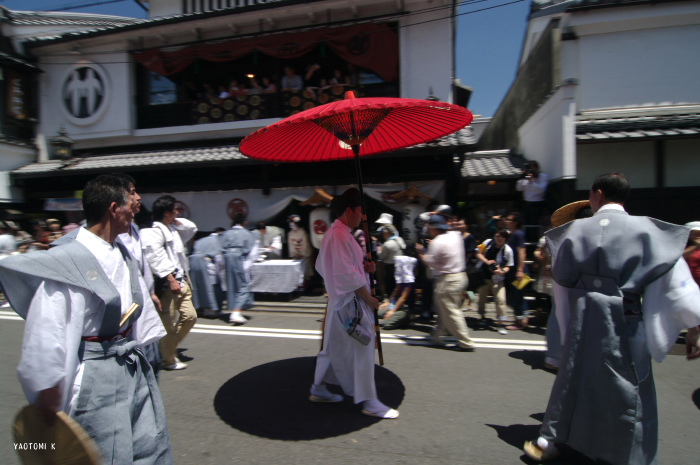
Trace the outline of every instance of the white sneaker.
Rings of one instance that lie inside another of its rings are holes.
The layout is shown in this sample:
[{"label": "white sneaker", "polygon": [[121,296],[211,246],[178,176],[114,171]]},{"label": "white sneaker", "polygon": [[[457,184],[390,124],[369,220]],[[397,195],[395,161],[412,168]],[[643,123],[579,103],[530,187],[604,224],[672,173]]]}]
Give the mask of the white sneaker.
[{"label": "white sneaker", "polygon": [[498,330],[499,335],[500,334],[503,335],[507,335],[508,333],[508,331],[502,327]]},{"label": "white sneaker", "polygon": [[174,363],[170,365],[164,366],[163,369],[169,371],[177,370],[181,370],[186,369],[188,365],[185,363],[177,359],[176,358]]},{"label": "white sneaker", "polygon": [[229,323],[233,323],[239,325],[245,324],[248,320],[246,318],[241,315],[236,315],[232,312],[229,317]]}]

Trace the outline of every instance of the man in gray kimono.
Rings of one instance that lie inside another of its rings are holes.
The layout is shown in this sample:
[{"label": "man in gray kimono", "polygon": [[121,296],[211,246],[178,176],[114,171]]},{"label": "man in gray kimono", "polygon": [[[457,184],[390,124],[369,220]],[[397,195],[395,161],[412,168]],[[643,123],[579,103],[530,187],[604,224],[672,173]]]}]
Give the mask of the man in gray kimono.
[{"label": "man in gray kimono", "polygon": [[631,189],[623,174],[613,173],[596,177],[590,192],[590,202],[595,215],[591,218],[576,220],[546,233],[551,256],[557,316],[561,326],[564,345],[562,363],[554,384],[538,441],[525,443],[525,452],[531,458],[542,461],[556,458],[560,453],[555,444],[564,443],[590,457],[616,465],[657,463],[658,429],[657,403],[650,358],[662,361],[683,328],[689,328],[686,338],[688,359],[700,356],[700,292],[681,256],[689,234],[688,228],[653,219],[628,215],[622,207]]},{"label": "man in gray kimono", "polygon": [[252,233],[244,228],[246,221],[244,215],[240,213],[235,215],[232,228],[222,234],[222,242],[226,267],[227,283],[227,307],[233,310],[229,318],[229,322],[239,325],[247,323],[247,319],[240,312],[252,307],[254,303],[248,275],[248,269],[257,256],[257,247],[255,237]]},{"label": "man in gray kimono", "polygon": [[[125,465],[136,462],[146,464],[173,464],[163,401],[151,368],[141,349],[166,334],[135,261],[116,236],[128,231],[134,214],[134,197],[129,195],[129,183],[122,176],[102,175],[89,182],[84,189],[83,204],[88,228],[80,228],[72,240],[46,251],[6,258],[0,262],[0,279],[16,312],[26,320],[21,359],[17,370],[19,379],[28,401],[36,405],[45,417],[51,421],[58,410],[65,411],[76,420],[96,443],[106,463]],[[139,308],[121,325],[133,303]]]},{"label": "man in gray kimono", "polygon": [[219,228],[213,233],[194,242],[193,255],[189,255],[190,272],[193,290],[193,303],[196,309],[205,317],[218,317],[223,306],[224,294],[227,288],[221,236],[225,229]]}]

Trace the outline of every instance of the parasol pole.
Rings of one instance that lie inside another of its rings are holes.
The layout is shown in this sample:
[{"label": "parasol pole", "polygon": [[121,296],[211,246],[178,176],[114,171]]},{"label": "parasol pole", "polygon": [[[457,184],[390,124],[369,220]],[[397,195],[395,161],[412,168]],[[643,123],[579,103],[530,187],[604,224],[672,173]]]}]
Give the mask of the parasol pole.
[{"label": "parasol pole", "polygon": [[[365,236],[365,241],[367,261],[372,261],[371,248],[371,239],[368,230],[368,222],[366,212],[360,163],[359,153],[360,149],[359,145],[352,145],[352,150],[355,156],[355,162],[358,180],[359,192],[360,192],[362,211],[362,219],[363,229]],[[378,352],[379,362],[380,366],[384,366],[383,355],[377,309],[374,309],[374,322],[376,338],[376,348]],[[374,285],[374,273],[370,273],[370,280],[372,288],[372,295],[374,296],[376,292]],[[355,133],[354,116],[351,111],[350,117],[352,123],[353,137],[355,139]]]}]

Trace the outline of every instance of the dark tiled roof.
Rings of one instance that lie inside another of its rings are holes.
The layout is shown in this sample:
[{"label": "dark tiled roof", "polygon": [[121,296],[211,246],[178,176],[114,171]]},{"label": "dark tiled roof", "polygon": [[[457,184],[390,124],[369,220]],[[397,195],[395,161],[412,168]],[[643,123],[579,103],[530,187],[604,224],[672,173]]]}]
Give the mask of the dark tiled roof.
[{"label": "dark tiled roof", "polygon": [[429,147],[435,147],[446,148],[464,146],[473,146],[478,142],[478,138],[473,127],[470,125],[450,135],[440,138],[435,141],[423,144],[418,144],[407,149],[410,150]]},{"label": "dark tiled roof", "polygon": [[[52,160],[30,164],[11,172],[15,175],[21,177],[32,177],[59,173],[70,173],[74,174],[79,171],[88,170],[128,169],[178,165],[182,168],[198,164],[237,162],[250,160],[238,151],[238,146],[230,145],[227,146],[134,152],[128,153],[75,157],[69,160]],[[417,145],[404,150],[410,153],[422,149],[422,151],[440,149],[451,153],[457,150],[475,146],[477,140],[474,134],[474,129],[470,126],[461,130],[430,143]],[[396,151],[400,153],[405,151]]]},{"label": "dark tiled roof", "polygon": [[86,14],[50,12],[21,11],[8,11],[7,15],[12,25],[32,26],[37,25],[83,26],[106,27],[111,27],[128,25],[145,21],[140,19],[115,16]]},{"label": "dark tiled roof", "polygon": [[36,66],[21,58],[13,55],[2,52],[0,52],[0,62],[9,62],[13,64],[31,68],[38,71],[38,69]]},{"label": "dark tiled roof", "polygon": [[576,124],[576,134],[577,140],[585,141],[589,140],[622,139],[677,136],[700,136],[700,114],[687,114],[685,115],[640,116],[621,118],[579,120]]},{"label": "dark tiled roof", "polygon": [[55,43],[125,31],[152,27],[195,20],[205,19],[244,13],[254,11],[321,1],[324,0],[287,0],[285,1],[263,3],[247,6],[218,9],[204,12],[198,12],[153,18],[141,20],[134,20],[130,23],[126,24],[122,23],[80,31],[58,34],[54,36],[46,37],[28,38],[25,43],[29,47],[34,47],[44,45],[50,43]]},{"label": "dark tiled roof", "polygon": [[587,10],[592,9],[643,4],[654,4],[675,2],[688,0],[533,0],[531,4],[531,15],[538,16],[566,11]]},{"label": "dark tiled roof", "polygon": [[19,177],[29,177],[44,173],[70,173],[74,174],[78,171],[136,168],[142,168],[151,166],[178,165],[184,167],[190,164],[213,163],[248,159],[240,153],[237,146],[218,147],[191,149],[165,150],[108,155],[81,157],[75,157],[69,160],[52,160],[30,164],[11,172]]},{"label": "dark tiled roof", "polygon": [[492,151],[474,152],[465,154],[464,160],[461,169],[461,177],[473,180],[510,179],[518,179],[521,175],[521,168],[525,165],[526,161],[522,155],[513,154],[508,150],[496,150]]}]

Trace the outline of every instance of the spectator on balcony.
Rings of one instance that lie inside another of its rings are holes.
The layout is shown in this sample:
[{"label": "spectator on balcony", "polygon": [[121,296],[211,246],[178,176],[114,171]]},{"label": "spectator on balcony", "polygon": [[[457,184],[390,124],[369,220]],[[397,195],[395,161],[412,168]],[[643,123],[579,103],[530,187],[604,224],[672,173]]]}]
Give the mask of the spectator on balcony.
[{"label": "spectator on balcony", "polygon": [[334,70],[333,75],[330,80],[330,84],[333,85],[350,85],[350,77],[348,76],[344,76],[341,70],[338,69]]},{"label": "spectator on balcony", "polygon": [[248,95],[253,95],[260,94],[264,92],[264,90],[260,85],[255,77],[253,76],[254,77],[249,77],[249,88],[245,90]]},{"label": "spectator on balcony", "polygon": [[57,219],[48,219],[46,221],[49,231],[48,241],[51,243],[63,236],[63,233],[61,229],[61,222]]},{"label": "spectator on balcony", "polygon": [[229,98],[240,96],[246,94],[245,88],[238,84],[240,83],[236,80],[234,79],[230,81],[228,90]]},{"label": "spectator on balcony", "polygon": [[359,73],[356,66],[355,65],[351,63],[347,63],[347,72],[348,70],[347,83],[350,85],[358,85],[360,80]]},{"label": "spectator on balcony", "polygon": [[225,99],[229,97],[229,93],[227,91],[225,86],[224,85],[220,85],[218,86],[219,92],[218,98],[223,99]]},{"label": "spectator on balcony", "polygon": [[262,93],[276,93],[277,91],[276,85],[267,77],[263,77],[262,79],[263,89]]},{"label": "spectator on balcony", "polygon": [[296,74],[294,68],[288,66],[284,68],[285,76],[282,77],[281,84],[282,90],[283,92],[298,91],[302,89],[304,85],[302,78]]},{"label": "spectator on balcony", "polygon": [[218,98],[218,95],[210,83],[204,83],[203,86],[203,91],[201,97],[201,98],[205,100],[209,100]]},{"label": "spectator on balcony", "polygon": [[307,88],[312,87],[310,88],[315,88],[322,87],[320,83],[321,79],[319,71],[321,68],[320,64],[311,64],[307,66],[306,73],[304,78]]}]

